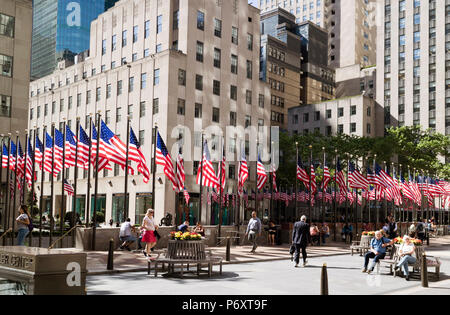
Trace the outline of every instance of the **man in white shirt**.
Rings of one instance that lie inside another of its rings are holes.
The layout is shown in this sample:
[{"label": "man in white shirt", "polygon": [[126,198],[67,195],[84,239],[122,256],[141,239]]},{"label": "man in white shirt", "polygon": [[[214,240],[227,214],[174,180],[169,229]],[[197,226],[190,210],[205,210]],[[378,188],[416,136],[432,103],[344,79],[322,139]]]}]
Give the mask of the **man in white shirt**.
[{"label": "man in white shirt", "polygon": [[257,215],[255,211],[252,212],[252,217],[249,222],[248,225],[245,235],[246,237],[248,234],[248,239],[253,243],[253,247],[252,248],[251,253],[255,253],[256,247],[257,249],[257,244],[256,239],[257,241],[257,235],[261,237],[261,222],[259,218],[257,218]]},{"label": "man in white shirt", "polygon": [[131,233],[135,231],[135,227],[130,224],[131,220],[129,217],[125,222],[121,224],[119,237],[122,242],[123,242],[121,246],[120,245],[120,249],[126,249],[130,252],[132,250],[128,247],[137,239]]}]

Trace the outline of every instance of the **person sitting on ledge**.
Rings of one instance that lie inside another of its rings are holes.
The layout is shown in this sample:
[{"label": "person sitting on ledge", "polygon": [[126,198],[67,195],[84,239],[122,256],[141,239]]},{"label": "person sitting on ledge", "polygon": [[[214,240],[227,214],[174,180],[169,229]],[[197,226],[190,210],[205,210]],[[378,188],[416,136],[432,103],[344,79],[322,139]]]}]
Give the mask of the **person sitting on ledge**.
[{"label": "person sitting on ledge", "polygon": [[179,226],[178,227],[178,231],[183,232],[181,233],[189,232],[189,223],[190,222],[186,221],[184,223]]},{"label": "person sitting on ledge", "polygon": [[196,226],[194,227],[193,232],[199,234],[204,237],[205,236],[205,232],[203,227],[200,222],[197,222]]}]

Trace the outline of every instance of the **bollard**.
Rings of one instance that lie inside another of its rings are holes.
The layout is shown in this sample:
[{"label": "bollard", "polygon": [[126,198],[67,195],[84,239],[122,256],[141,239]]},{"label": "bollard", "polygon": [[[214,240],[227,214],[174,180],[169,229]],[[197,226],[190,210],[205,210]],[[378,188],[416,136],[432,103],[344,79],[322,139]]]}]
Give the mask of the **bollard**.
[{"label": "bollard", "polygon": [[109,246],[108,256],[107,265],[107,270],[113,270],[114,248],[114,240],[112,239],[110,239]]},{"label": "bollard", "polygon": [[324,263],[322,268],[321,277],[320,294],[321,295],[328,295],[328,282],[327,271],[327,267],[326,263]]},{"label": "bollard", "polygon": [[227,237],[226,250],[226,261],[228,261],[229,263],[230,259],[230,250],[231,242],[230,237]]},{"label": "bollard", "polygon": [[427,246],[431,245],[430,244],[429,235],[429,231],[427,231],[427,237],[426,235],[427,239]]},{"label": "bollard", "polygon": [[428,277],[427,266],[426,255],[424,252],[422,258],[421,275],[422,287],[428,287]]}]

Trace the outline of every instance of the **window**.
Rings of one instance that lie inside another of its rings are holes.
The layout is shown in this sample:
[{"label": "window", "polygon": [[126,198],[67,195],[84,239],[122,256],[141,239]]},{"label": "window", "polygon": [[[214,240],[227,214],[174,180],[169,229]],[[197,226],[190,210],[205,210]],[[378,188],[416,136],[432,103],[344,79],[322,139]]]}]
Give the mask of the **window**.
[{"label": "window", "polygon": [[81,105],[81,93],[78,93],[77,96],[77,107],[80,107]]},{"label": "window", "polygon": [[252,79],[252,61],[248,60],[247,61],[247,77],[248,79]]},{"label": "window", "polygon": [[264,108],[264,95],[260,94],[259,93],[258,104],[260,108]]},{"label": "window", "polygon": [[331,119],[332,117],[332,110],[328,110],[326,111],[327,119]]},{"label": "window", "polygon": [[68,101],[68,109],[71,109],[72,107],[72,101],[73,103],[72,98],[73,100],[72,96],[69,96]]},{"label": "window", "polygon": [[309,113],[304,113],[303,116],[303,121],[304,123],[309,122]]},{"label": "window", "polygon": [[160,69],[155,69],[154,72],[154,84],[155,86],[159,84],[160,78]]},{"label": "window", "polygon": [[153,115],[156,114],[160,113],[159,112],[159,98],[157,98],[153,100]]},{"label": "window", "polygon": [[148,48],[147,48],[145,49],[144,50],[144,57],[148,57],[150,54],[150,52]]},{"label": "window", "polygon": [[133,43],[136,43],[138,40],[138,26],[134,26],[133,29]]},{"label": "window", "polygon": [[47,116],[48,112],[48,106],[47,102],[44,106],[44,116]]},{"label": "window", "polygon": [[352,117],[354,115],[356,115],[356,110],[357,112],[356,107],[357,106],[351,106],[350,110],[351,108],[351,113]]},{"label": "window", "polygon": [[[235,169],[235,165],[229,165],[228,171],[228,175],[229,179],[235,179],[235,175],[236,173]],[[236,139],[229,139],[231,140],[230,143],[229,152],[232,153],[236,153]]]},{"label": "window", "polygon": [[245,128],[249,128],[247,127],[251,126],[251,116],[247,115],[245,117]]},{"label": "window", "polygon": [[99,86],[96,90],[96,102],[100,101],[101,97],[101,89]]},{"label": "window", "polygon": [[234,27],[232,27],[232,40],[231,38],[232,43],[238,45],[238,28]]},{"label": "window", "polygon": [[204,13],[200,11],[198,11],[197,14],[197,27],[198,29],[203,31],[204,29]]},{"label": "window", "polygon": [[117,37],[118,36],[114,35],[112,37],[112,51],[115,51],[117,47]]},{"label": "window", "polygon": [[344,109],[342,108],[338,108],[338,117],[343,117],[344,115]]},{"label": "window", "polygon": [[220,97],[220,81],[214,80],[213,81],[213,94],[215,95],[219,95]]},{"label": "window", "polygon": [[233,85],[231,85],[230,88],[230,97],[231,99],[236,101],[237,99],[237,87]]},{"label": "window", "polygon": [[162,15],[159,15],[157,18],[157,34],[161,33],[162,31]]},{"label": "window", "polygon": [[129,87],[128,92],[133,92],[134,90],[134,77],[130,77],[129,80]]},{"label": "window", "polygon": [[145,130],[140,130],[139,133],[139,143],[141,146],[144,145],[145,141]]},{"label": "window", "polygon": [[128,105],[128,109],[127,113],[131,120],[133,117],[133,105],[131,104],[132,105]]},{"label": "window", "polygon": [[185,113],[185,100],[183,99],[178,99],[177,114],[179,115],[183,115],[184,117]]},{"label": "window", "polygon": [[196,118],[202,118],[202,104],[198,103],[195,103],[195,107],[194,116]]},{"label": "window", "polygon": [[235,55],[231,55],[231,73],[236,74],[238,74],[238,57]]},{"label": "window", "polygon": [[146,81],[147,77],[146,73],[142,73],[141,76],[141,89],[145,89],[146,87]]},{"label": "window", "polygon": [[121,109],[119,106],[116,110],[116,123],[121,121]]},{"label": "window", "polygon": [[144,101],[140,102],[139,113],[140,113],[139,117],[141,118],[145,117],[146,107],[146,103],[147,102]]},{"label": "window", "polygon": [[246,90],[246,104],[251,105],[252,103],[252,91],[248,90]]},{"label": "window", "polygon": [[216,48],[214,50],[214,67],[219,68],[221,67],[221,50]]},{"label": "window", "polygon": [[125,47],[127,44],[127,32],[125,29],[122,33],[122,47]]},{"label": "window", "polygon": [[11,16],[10,16],[0,13],[0,35],[6,36],[9,37],[14,37],[15,22],[15,18]]},{"label": "window", "polygon": [[105,55],[106,53],[106,40],[102,40],[102,55]]},{"label": "window", "polygon": [[110,110],[106,110],[105,115],[105,122],[106,124],[110,124],[111,122],[111,112]]},{"label": "window", "polygon": [[231,126],[235,126],[236,128],[237,122],[237,116],[236,112],[232,112],[231,110],[230,115],[230,124]]},{"label": "window", "polygon": [[352,133],[356,132],[356,123],[351,123],[350,126],[350,132]]},{"label": "window", "polygon": [[[10,117],[11,115],[11,96],[1,95],[0,96],[0,116],[5,117]],[[38,107],[38,117],[39,119],[40,111],[40,107]]]},{"label": "window", "polygon": [[220,109],[218,108],[213,108],[212,121],[218,123],[220,122]]},{"label": "window", "polygon": [[338,124],[337,132],[338,134],[342,134],[344,131],[343,125],[341,123],[339,126]]},{"label": "window", "polygon": [[179,69],[178,76],[178,84],[182,86],[186,86],[186,71],[182,69]]},{"label": "window", "polygon": [[371,124],[369,123],[367,123],[366,130],[367,134],[371,134]]},{"label": "window", "polygon": [[222,21],[217,19],[214,19],[214,34],[215,36],[220,38],[222,34]]},{"label": "window", "polygon": [[203,91],[203,76],[200,75],[196,75],[195,87],[196,89],[201,91],[202,89]]},{"label": "window", "polygon": [[150,36],[150,21],[148,20],[146,21],[145,22],[145,30],[144,37],[147,38]]},{"label": "window", "polygon": [[202,62],[203,62],[203,50],[204,46],[202,42],[197,41],[196,58],[197,61]]},{"label": "window", "polygon": [[123,84],[122,80],[119,80],[117,83],[117,95],[121,95],[122,94],[122,90]]},{"label": "window", "polygon": [[0,55],[0,75],[6,76],[8,77],[12,77],[12,72],[13,58],[9,56],[1,54]]},{"label": "window", "polygon": [[179,27],[179,19],[180,13],[179,15],[179,10],[178,10],[174,12],[173,17],[173,30],[177,30]]},{"label": "window", "polygon": [[109,99],[111,96],[111,84],[107,84],[106,93],[106,99]]},{"label": "window", "polygon": [[247,46],[250,51],[254,50],[253,49],[253,36],[252,34],[248,34],[247,37]]},{"label": "window", "polygon": [[320,111],[316,111],[315,114],[314,118],[316,122],[317,121],[320,121]]}]

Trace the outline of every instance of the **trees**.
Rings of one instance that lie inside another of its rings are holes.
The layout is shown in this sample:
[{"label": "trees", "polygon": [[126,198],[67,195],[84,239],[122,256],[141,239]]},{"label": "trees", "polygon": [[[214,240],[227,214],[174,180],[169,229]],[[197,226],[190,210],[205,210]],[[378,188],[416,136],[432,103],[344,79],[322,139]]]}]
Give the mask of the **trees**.
[{"label": "trees", "polygon": [[311,144],[314,165],[321,168],[316,170],[317,182],[322,180],[323,154],[325,149],[328,166],[333,165],[336,154],[341,160],[343,167],[347,165],[347,160],[352,154],[352,159],[366,160],[365,166],[371,165],[375,155],[377,162],[381,164],[385,161],[389,163],[394,161],[396,165],[402,164],[402,171],[405,175],[409,167],[412,173],[414,168],[423,170],[423,174],[450,180],[450,166],[441,160],[450,157],[450,137],[427,130],[422,130],[417,126],[409,127],[390,128],[384,137],[370,138],[339,134],[328,138],[319,133],[311,134],[290,136],[286,133],[280,133],[280,167],[277,172],[277,182],[282,186],[295,185],[296,163],[296,141],[299,148],[299,154],[303,161],[304,165],[309,167],[310,153],[309,147]]}]

